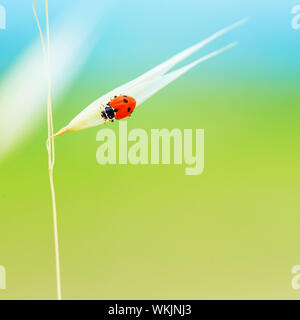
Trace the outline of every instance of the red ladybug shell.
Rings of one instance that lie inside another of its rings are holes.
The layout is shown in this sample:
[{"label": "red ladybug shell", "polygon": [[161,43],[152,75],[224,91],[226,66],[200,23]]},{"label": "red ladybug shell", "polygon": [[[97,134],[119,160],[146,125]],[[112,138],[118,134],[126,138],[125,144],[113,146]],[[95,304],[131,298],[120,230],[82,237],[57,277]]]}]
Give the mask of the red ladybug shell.
[{"label": "red ladybug shell", "polygon": [[114,98],[110,101],[109,105],[115,110],[117,110],[115,114],[115,119],[118,120],[123,119],[131,115],[131,114],[134,110],[136,105],[136,100],[133,98],[129,96],[124,95],[120,95],[120,96]]}]

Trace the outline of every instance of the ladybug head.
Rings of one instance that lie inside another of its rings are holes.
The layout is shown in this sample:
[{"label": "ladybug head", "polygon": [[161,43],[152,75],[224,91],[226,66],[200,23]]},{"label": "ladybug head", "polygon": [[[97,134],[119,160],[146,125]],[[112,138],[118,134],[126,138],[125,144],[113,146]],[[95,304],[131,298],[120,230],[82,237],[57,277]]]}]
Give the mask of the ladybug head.
[{"label": "ladybug head", "polygon": [[107,120],[107,119],[112,120],[114,119],[115,115],[115,110],[109,105],[107,105],[101,113],[102,117]]}]

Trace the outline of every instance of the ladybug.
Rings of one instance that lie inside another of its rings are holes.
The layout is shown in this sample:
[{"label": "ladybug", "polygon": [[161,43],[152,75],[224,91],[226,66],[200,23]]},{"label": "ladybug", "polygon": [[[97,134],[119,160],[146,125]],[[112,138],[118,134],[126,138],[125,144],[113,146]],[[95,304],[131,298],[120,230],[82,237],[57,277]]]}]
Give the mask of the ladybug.
[{"label": "ladybug", "polygon": [[104,108],[101,113],[102,118],[103,118],[112,122],[115,120],[113,119],[119,120],[123,119],[131,115],[131,114],[134,110],[136,105],[136,100],[132,97],[124,95],[119,95],[121,96],[116,96],[112,99],[110,101]]}]

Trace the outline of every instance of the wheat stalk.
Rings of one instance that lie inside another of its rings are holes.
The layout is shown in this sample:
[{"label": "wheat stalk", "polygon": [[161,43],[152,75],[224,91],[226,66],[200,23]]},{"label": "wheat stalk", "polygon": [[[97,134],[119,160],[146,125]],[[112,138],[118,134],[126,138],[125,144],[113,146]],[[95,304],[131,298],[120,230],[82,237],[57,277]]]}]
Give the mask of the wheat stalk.
[{"label": "wheat stalk", "polygon": [[176,55],[133,80],[107,93],[93,102],[79,113],[68,125],[64,127],[55,134],[55,138],[67,132],[76,131],[99,125],[105,123],[104,119],[101,115],[101,106],[105,106],[114,96],[125,94],[132,97],[136,100],[136,106],[139,106],[157,92],[199,64],[204,62],[232,48],[236,45],[236,42],[230,44],[220,49],[214,51],[185,66],[171,72],[168,72],[178,64],[202,48],[221,36],[245,23],[248,19],[243,19],[227,27],[222,29],[193,46],[184,50]]},{"label": "wheat stalk", "polygon": [[60,265],[59,250],[58,234],[57,215],[56,206],[55,189],[53,176],[53,172],[55,161],[55,148],[54,141],[53,118],[52,110],[51,87],[51,74],[50,43],[49,19],[48,8],[48,0],[45,0],[46,16],[46,26],[47,44],[47,48],[46,46],[42,32],[37,14],[35,8],[35,0],[33,0],[33,10],[36,20],[40,36],[43,51],[45,58],[46,63],[47,79],[48,92],[47,97],[47,112],[48,134],[47,144],[48,158],[48,166],[50,186],[51,192],[54,233],[55,254],[56,260],[56,269],[57,291],[57,299],[62,300],[61,287]]}]

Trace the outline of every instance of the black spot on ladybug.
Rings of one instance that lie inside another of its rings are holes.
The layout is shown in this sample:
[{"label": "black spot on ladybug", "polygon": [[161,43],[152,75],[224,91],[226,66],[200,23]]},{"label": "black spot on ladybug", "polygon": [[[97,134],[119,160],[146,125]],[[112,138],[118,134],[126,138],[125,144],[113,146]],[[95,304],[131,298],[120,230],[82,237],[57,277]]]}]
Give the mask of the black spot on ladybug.
[{"label": "black spot on ladybug", "polygon": [[128,108],[128,112],[132,111],[131,110],[131,108]]},{"label": "black spot on ladybug", "polygon": [[125,94],[123,97],[127,98],[127,96]]},{"label": "black spot on ladybug", "polygon": [[114,98],[117,98],[117,96],[114,96]]},{"label": "black spot on ladybug", "polygon": [[124,102],[127,103],[128,103],[128,100],[127,99],[123,99]]},{"label": "black spot on ladybug", "polygon": [[114,112],[118,112],[120,110],[118,109],[114,109]]}]

